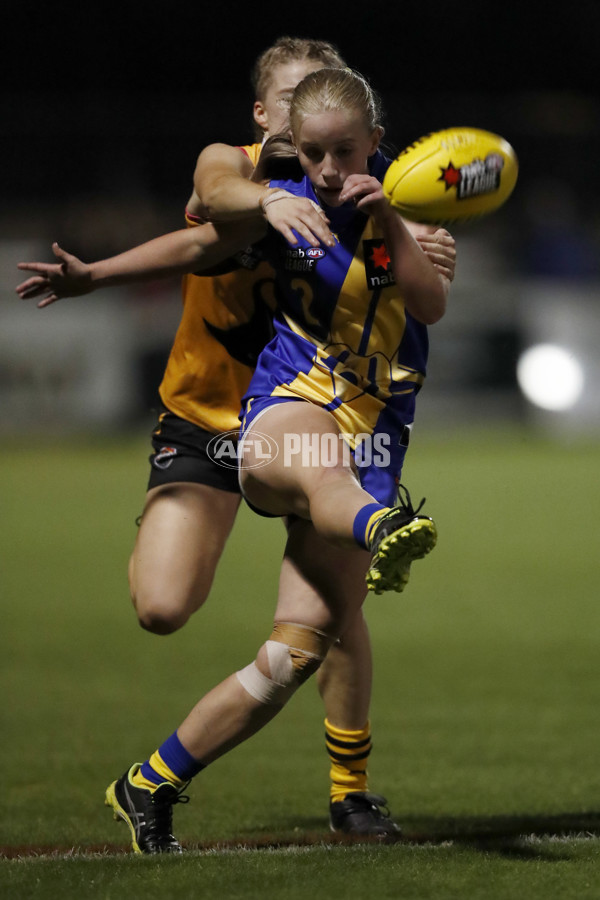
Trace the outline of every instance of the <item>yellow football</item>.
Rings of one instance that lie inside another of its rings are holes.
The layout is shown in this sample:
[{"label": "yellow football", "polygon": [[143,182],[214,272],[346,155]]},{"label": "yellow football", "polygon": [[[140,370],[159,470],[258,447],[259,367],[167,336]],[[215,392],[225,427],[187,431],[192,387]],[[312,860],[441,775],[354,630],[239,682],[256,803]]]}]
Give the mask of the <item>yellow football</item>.
[{"label": "yellow football", "polygon": [[401,152],[388,168],[383,183],[383,190],[390,203],[403,216],[413,221],[432,224],[449,224],[487,215],[498,209],[509,197],[515,186],[518,173],[518,161],[512,146],[500,136],[484,130],[467,127],[455,127],[432,133],[421,138]]}]

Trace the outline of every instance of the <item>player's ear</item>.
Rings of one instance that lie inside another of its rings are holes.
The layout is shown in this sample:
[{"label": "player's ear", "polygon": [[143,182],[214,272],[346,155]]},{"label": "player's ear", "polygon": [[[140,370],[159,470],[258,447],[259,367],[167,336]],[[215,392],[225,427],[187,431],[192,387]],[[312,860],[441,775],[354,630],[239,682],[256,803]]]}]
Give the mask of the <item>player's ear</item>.
[{"label": "player's ear", "polygon": [[382,126],[376,126],[372,133],[371,138],[371,148],[369,152],[369,156],[373,155],[377,150],[384,135],[385,131]]},{"label": "player's ear", "polygon": [[259,99],[254,103],[253,112],[253,116],[255,121],[262,131],[268,131],[268,116],[265,108]]}]

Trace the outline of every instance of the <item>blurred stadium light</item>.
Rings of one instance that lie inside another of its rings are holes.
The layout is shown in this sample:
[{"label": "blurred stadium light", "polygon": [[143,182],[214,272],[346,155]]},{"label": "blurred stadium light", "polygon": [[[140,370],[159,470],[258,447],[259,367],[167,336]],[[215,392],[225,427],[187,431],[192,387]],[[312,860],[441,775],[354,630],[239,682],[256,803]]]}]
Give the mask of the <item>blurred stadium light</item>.
[{"label": "blurred stadium light", "polygon": [[576,354],[561,345],[544,343],[531,346],[525,350],[519,358],[517,366],[517,378],[519,386],[528,400],[541,409],[560,412],[570,409],[576,405],[584,389],[585,381],[583,368]]}]

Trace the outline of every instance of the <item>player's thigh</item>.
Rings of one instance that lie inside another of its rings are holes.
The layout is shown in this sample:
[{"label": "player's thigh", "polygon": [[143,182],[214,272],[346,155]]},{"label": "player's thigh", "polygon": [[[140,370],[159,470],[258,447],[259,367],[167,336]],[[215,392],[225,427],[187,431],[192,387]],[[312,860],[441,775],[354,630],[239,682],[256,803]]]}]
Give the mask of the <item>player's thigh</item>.
[{"label": "player's thigh", "polygon": [[162,607],[174,613],[180,612],[190,614],[201,606],[209,592],[217,565],[232,527],[240,502],[239,494],[218,489],[208,485],[189,482],[175,482],[154,487],[148,492],[139,530],[130,562],[129,571],[131,593],[139,615]]},{"label": "player's thigh", "polygon": [[369,554],[357,547],[346,549],[331,544],[319,536],[310,522],[295,518],[289,523],[287,543],[281,569],[277,608],[275,617],[277,621],[289,621],[310,625],[336,637],[340,637],[360,613],[366,594],[365,575],[369,561]]},{"label": "player's thigh", "polygon": [[[274,404],[264,410],[246,430],[241,445],[240,481],[245,495],[252,504],[272,514],[308,517],[311,496],[326,481],[342,478],[356,483],[354,465],[349,453],[345,451],[338,424],[331,413],[309,402],[295,401]],[[264,435],[268,439],[269,447],[277,447],[277,452],[267,465],[260,458]]]}]

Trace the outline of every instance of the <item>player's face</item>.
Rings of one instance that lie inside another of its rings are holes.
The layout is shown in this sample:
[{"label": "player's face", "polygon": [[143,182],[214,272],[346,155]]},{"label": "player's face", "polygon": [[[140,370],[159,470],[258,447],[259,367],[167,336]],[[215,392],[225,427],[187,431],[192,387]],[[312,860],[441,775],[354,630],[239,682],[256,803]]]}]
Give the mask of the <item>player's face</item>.
[{"label": "player's face", "polygon": [[335,207],[341,205],[339,196],[347,177],[353,174],[366,174],[368,170],[368,157],[374,153],[378,145],[380,136],[378,128],[371,132],[367,129],[362,118],[352,111],[329,111],[307,116],[300,122],[294,140],[302,168],[312,183],[316,193],[326,205]]},{"label": "player's face", "polygon": [[323,68],[323,64],[317,61],[303,60],[276,65],[272,71],[270,83],[265,95],[261,100],[257,100],[254,105],[254,116],[255,120],[266,136],[283,133],[289,130],[289,110],[293,92],[298,83],[307,75],[314,71]]}]

